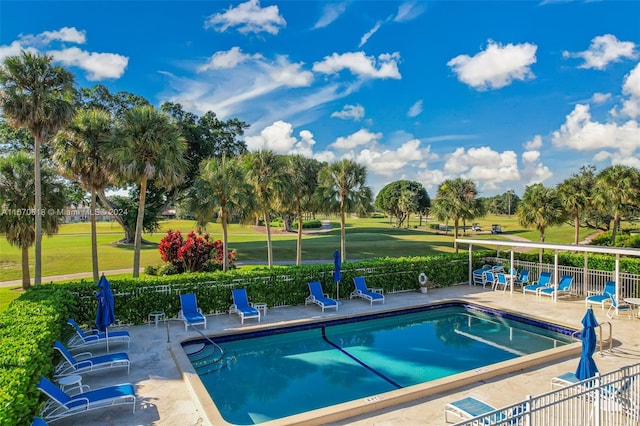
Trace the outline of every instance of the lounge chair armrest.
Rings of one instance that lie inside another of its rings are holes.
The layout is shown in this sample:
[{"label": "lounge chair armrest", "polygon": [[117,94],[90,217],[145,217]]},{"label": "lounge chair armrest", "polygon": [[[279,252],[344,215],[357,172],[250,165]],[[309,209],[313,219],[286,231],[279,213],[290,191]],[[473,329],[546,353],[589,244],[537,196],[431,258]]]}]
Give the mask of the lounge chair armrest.
[{"label": "lounge chair armrest", "polygon": [[230,304],[229,310],[229,314],[232,314],[237,312],[237,306],[236,304],[232,304],[231,306]]},{"label": "lounge chair armrest", "polygon": [[590,290],[588,291],[587,292],[587,296],[600,295],[603,293],[600,291]]},{"label": "lounge chair armrest", "polygon": [[93,357],[93,354],[90,352],[81,352],[83,353],[75,354],[74,353],[74,358],[76,358],[76,360],[80,360]]},{"label": "lounge chair armrest", "polygon": [[367,290],[373,293],[382,294],[384,293],[384,292],[383,288],[370,288]]}]

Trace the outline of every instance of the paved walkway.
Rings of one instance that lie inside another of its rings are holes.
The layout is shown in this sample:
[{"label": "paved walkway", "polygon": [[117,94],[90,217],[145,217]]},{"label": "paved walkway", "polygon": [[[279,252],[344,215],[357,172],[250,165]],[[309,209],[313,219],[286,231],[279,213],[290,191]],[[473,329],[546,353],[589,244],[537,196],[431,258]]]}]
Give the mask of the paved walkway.
[{"label": "paved walkway", "polygon": [[[185,332],[182,322],[170,321],[170,327],[136,326],[128,328],[132,338],[131,347],[122,346],[112,347],[112,351],[127,350],[132,363],[130,376],[122,372],[98,372],[85,376],[84,382],[93,389],[122,382],[134,383],[138,399],[133,415],[130,408],[115,407],[82,414],[54,423],[59,426],[85,425],[89,426],[156,425],[173,426],[206,425],[210,424],[200,411],[175,364],[169,348],[189,337],[199,337],[195,331]],[[524,312],[533,317],[544,319],[578,329],[585,310],[584,299],[564,299],[555,303],[547,298],[538,300],[534,295],[485,290],[478,286],[459,285],[454,287],[429,290],[428,294],[410,292],[386,295],[385,304],[372,306],[360,300],[344,300],[339,312],[321,312],[315,305],[271,308],[260,324],[249,320],[242,326],[236,315],[225,314],[208,316],[207,334],[211,335],[271,327],[312,318],[333,319],[360,313],[420,305],[437,301],[456,299],[512,311]],[[506,374],[438,394],[377,411],[374,404],[367,413],[335,423],[324,424],[347,426],[380,426],[445,425],[443,411],[446,403],[469,396],[479,398],[497,407],[522,400],[529,394],[536,395],[549,391],[551,378],[577,368],[579,355],[534,367],[523,368],[520,372]],[[594,311],[599,322],[611,321],[615,343],[613,351],[594,356],[600,371],[605,372],[640,362],[640,345],[637,328],[640,323],[639,319],[623,319],[609,320],[602,309],[595,307]]]}]

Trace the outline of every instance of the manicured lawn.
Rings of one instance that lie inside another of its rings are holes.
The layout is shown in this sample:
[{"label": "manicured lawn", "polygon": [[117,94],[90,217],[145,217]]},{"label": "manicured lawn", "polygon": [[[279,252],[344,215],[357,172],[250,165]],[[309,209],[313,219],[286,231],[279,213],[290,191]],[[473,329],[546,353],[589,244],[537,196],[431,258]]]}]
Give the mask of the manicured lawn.
[{"label": "manicured lawn", "polygon": [[[387,218],[349,218],[347,224],[347,259],[361,259],[388,256],[392,257],[422,255],[453,252],[453,233],[444,234],[432,231],[424,221],[421,228],[417,218],[412,220],[409,229],[398,229],[390,226]],[[91,271],[90,240],[90,225],[86,223],[62,225],[57,235],[43,238],[43,276],[57,275]],[[100,270],[109,270],[131,268],[133,261],[133,246],[114,245],[123,235],[118,223],[98,223]],[[233,224],[229,228],[230,249],[237,251],[238,262],[263,262],[266,257],[266,237],[264,233],[256,231],[250,226]],[[303,260],[332,262],[332,252],[340,247],[340,226],[337,218],[331,218],[332,231],[305,234],[303,238]],[[478,220],[483,230],[490,230],[493,223],[500,224],[505,234],[500,235],[481,234],[470,231],[460,235],[466,238],[489,239],[506,239],[508,234],[516,235],[535,241],[539,241],[539,232],[520,228],[516,216],[502,217],[489,216]],[[20,249],[10,246],[4,237],[0,237],[0,282],[21,278],[20,263]],[[273,233],[274,261],[294,261],[296,252],[296,233]],[[194,221],[173,220],[161,222],[161,230],[153,234],[144,234],[144,239],[157,244],[169,229],[180,230],[184,235],[195,228]],[[571,243],[573,236],[573,228],[566,226],[549,228],[546,242]],[[144,246],[141,255],[141,266],[161,265],[161,259],[156,244]],[[207,227],[213,239],[222,239],[221,224],[212,223]],[[581,238],[589,236],[590,230],[581,230]],[[33,249],[30,249],[30,262],[33,268]]]}]

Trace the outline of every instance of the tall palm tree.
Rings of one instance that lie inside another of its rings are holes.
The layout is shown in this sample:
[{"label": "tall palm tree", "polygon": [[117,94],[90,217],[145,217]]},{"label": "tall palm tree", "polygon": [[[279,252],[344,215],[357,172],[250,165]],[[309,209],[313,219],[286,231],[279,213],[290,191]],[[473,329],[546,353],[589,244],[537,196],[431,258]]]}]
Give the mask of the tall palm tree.
[{"label": "tall palm tree", "polygon": [[64,189],[62,183],[58,181],[55,171],[45,166],[41,170],[41,180],[42,198],[48,208],[44,215],[27,214],[29,210],[34,211],[35,189],[34,164],[34,158],[25,152],[16,152],[4,157],[0,157],[0,217],[0,233],[4,233],[10,245],[20,247],[22,256],[22,286],[25,290],[30,287],[29,255],[28,249],[36,242],[35,218],[40,216],[46,234],[51,235],[58,230],[58,218],[57,211],[63,209],[65,205]]},{"label": "tall palm tree", "polygon": [[316,189],[318,185],[318,174],[321,168],[321,163],[316,160],[297,154],[287,156],[285,162],[285,171],[287,187],[286,192],[288,196],[282,197],[281,201],[295,211],[298,223],[296,250],[296,265],[300,265],[302,260],[302,239],[304,212],[310,210]]},{"label": "tall palm tree", "polygon": [[271,151],[267,150],[261,150],[246,154],[244,158],[245,159],[246,175],[247,181],[252,185],[255,198],[256,206],[262,216],[265,224],[267,240],[268,268],[272,268],[273,264],[273,254],[271,237],[270,214],[277,198],[281,195],[284,184],[282,159]]},{"label": "tall palm tree", "polygon": [[640,195],[640,174],[637,169],[623,165],[614,165],[603,170],[595,177],[594,202],[601,207],[601,209],[612,213],[614,220],[611,238],[611,245],[615,244],[616,235],[623,215],[629,212],[631,208],[639,206],[638,198]]},{"label": "tall palm tree", "polygon": [[[34,139],[35,212],[42,213],[41,160],[41,146],[71,119],[73,114],[74,78],[70,72],[62,67],[53,65],[51,56],[42,56],[24,51],[19,55],[7,57],[0,69],[0,108],[12,127],[17,128],[26,128]],[[42,214],[35,214],[35,258],[34,285],[40,285],[42,272],[41,250],[42,228]]]},{"label": "tall palm tree", "polygon": [[243,217],[253,210],[253,195],[251,185],[247,182],[243,165],[239,157],[228,159],[224,157],[220,159],[214,158],[202,161],[199,175],[196,179],[189,195],[187,204],[190,211],[192,211],[197,220],[199,226],[206,228],[207,223],[218,213],[218,218],[221,223],[223,232],[223,270],[227,271],[229,267],[228,234],[228,225],[233,216]]},{"label": "tall palm tree", "polygon": [[[545,232],[548,227],[562,224],[566,217],[566,213],[562,207],[557,191],[555,189],[545,187],[542,183],[538,183],[526,187],[523,197],[519,205],[516,213],[518,217],[520,225],[527,227],[535,227],[540,233],[540,242],[545,242]],[[543,250],[541,247],[539,257],[539,262],[542,263]]]},{"label": "tall palm tree", "polygon": [[117,164],[123,178],[139,185],[140,194],[134,242],[133,278],[139,277],[141,243],[145,204],[148,182],[152,180],[168,188],[180,182],[183,171],[187,168],[183,155],[186,148],[185,142],[178,127],[171,121],[169,116],[150,106],[142,106],[130,109],[124,112],[122,120],[118,124],[114,141],[110,150],[113,158]]},{"label": "tall palm tree", "polygon": [[55,144],[54,159],[63,175],[72,180],[79,183],[83,189],[91,191],[90,212],[93,279],[97,283],[99,276],[96,223],[97,195],[98,191],[104,190],[113,178],[108,160],[108,148],[113,135],[113,123],[110,114],[102,109],[93,108],[79,110],[68,126],[57,134],[54,140]]},{"label": "tall palm tree", "polygon": [[340,215],[341,229],[341,254],[342,262],[345,262],[346,258],[345,241],[346,243],[346,212],[368,212],[371,208],[373,197],[371,188],[365,185],[367,176],[366,167],[348,159],[345,159],[331,164],[323,168],[320,173],[319,179],[324,200],[327,202],[327,208],[332,211],[338,211]]},{"label": "tall palm tree", "polygon": [[475,183],[469,179],[457,178],[446,180],[440,184],[435,199],[431,208],[431,213],[435,215],[439,220],[453,220],[454,226],[454,247],[457,254],[458,248],[457,239],[460,220],[467,220],[484,215],[484,210],[480,201],[476,198],[477,194]]},{"label": "tall palm tree", "polygon": [[573,219],[574,225],[574,244],[578,245],[579,241],[580,219],[583,212],[590,206],[594,181],[594,166],[582,166],[579,174],[574,174],[557,185],[557,192],[562,206]]}]

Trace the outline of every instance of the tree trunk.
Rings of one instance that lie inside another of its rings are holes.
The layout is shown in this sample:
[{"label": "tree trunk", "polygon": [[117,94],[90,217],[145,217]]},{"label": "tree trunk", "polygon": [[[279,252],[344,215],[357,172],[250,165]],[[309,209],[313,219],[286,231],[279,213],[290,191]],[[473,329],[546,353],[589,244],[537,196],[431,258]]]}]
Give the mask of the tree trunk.
[{"label": "tree trunk", "polygon": [[615,247],[616,235],[619,228],[620,219],[620,215],[617,211],[614,216],[613,229],[612,228],[611,241],[611,245]]},{"label": "tree trunk", "polygon": [[346,239],[346,220],[345,211],[344,198],[344,194],[341,194],[340,203],[340,208],[341,230],[341,260],[344,264],[346,257],[345,243]]},{"label": "tree trunk", "polygon": [[[223,235],[223,270],[224,272],[228,271],[229,267],[228,256],[228,241],[227,218],[227,214],[225,208],[221,206],[221,220]],[[223,204],[225,203],[220,203]]]},{"label": "tree trunk", "polygon": [[[296,246],[296,265],[301,265],[302,238],[303,224],[303,215],[302,208],[298,207],[297,211],[298,219],[297,241]],[[299,202],[298,205],[299,206]]]},{"label": "tree trunk", "polygon": [[271,232],[269,216],[269,213],[266,209],[263,213],[263,215],[265,223],[265,227],[267,236],[268,268],[271,269],[273,265],[272,243],[271,238]]},{"label": "tree trunk", "polygon": [[41,214],[42,206],[41,181],[41,155],[40,151],[43,138],[43,134],[35,136],[34,157],[35,155],[34,166],[35,201],[35,255],[34,281],[34,285],[37,286],[41,283],[42,269],[42,218]]},{"label": "tree trunk", "polygon": [[29,259],[29,246],[22,246],[21,250],[22,252],[22,287],[25,291],[31,286],[30,282]]},{"label": "tree trunk", "polygon": [[574,244],[577,245],[579,244],[579,231],[580,225],[579,214],[576,214],[574,218]]},{"label": "tree trunk", "polygon": [[95,283],[97,283],[99,279],[98,253],[97,250],[97,237],[96,214],[97,207],[96,196],[96,192],[93,188],[91,191],[91,205],[90,210],[91,232],[91,238],[92,260],[93,278]]},{"label": "tree trunk", "polygon": [[[112,213],[112,215],[118,223],[123,229],[125,233],[125,237],[122,241],[129,244],[134,242],[135,230],[132,230],[126,226],[124,221],[121,215],[117,215]],[[103,191],[99,191],[97,194],[98,198],[105,208],[113,212],[117,211],[109,201]]]},{"label": "tree trunk", "polygon": [[459,220],[460,219],[456,218],[454,220],[454,248],[456,255],[458,252],[458,244],[457,240],[458,236],[458,228]]},{"label": "tree trunk", "polygon": [[139,277],[140,263],[141,237],[143,225],[144,211],[145,204],[146,198],[147,178],[146,176],[141,179],[140,186],[140,197],[139,204],[136,221],[136,228],[134,242],[134,251],[133,274],[134,279]]}]

